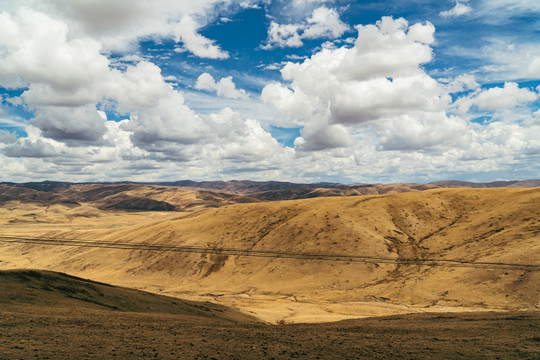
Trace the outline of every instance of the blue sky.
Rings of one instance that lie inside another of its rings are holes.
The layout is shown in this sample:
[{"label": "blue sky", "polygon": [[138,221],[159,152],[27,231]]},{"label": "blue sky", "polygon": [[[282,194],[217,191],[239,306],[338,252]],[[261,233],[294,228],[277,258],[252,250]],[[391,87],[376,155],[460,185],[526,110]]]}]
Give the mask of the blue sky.
[{"label": "blue sky", "polygon": [[199,1],[147,0],[0,0],[0,159],[3,181],[38,181],[46,179],[68,181],[145,181],[241,179],[307,182],[332,181],[347,183],[427,182],[448,179],[483,181],[540,178],[540,3],[535,0],[364,1],[320,0],[203,0]]}]

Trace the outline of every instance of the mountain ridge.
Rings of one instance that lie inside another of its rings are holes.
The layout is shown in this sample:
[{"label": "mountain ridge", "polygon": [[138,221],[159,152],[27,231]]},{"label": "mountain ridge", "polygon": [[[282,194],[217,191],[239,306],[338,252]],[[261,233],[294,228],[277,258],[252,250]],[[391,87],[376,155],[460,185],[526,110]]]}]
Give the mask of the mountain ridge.
[{"label": "mountain ridge", "polygon": [[193,211],[204,208],[214,208],[237,203],[256,203],[270,201],[295,200],[322,197],[372,195],[421,191],[439,188],[452,187],[486,188],[503,187],[514,188],[535,187],[540,186],[540,180],[508,181],[504,182],[474,183],[453,180],[422,184],[411,183],[383,184],[363,184],[349,185],[334,183],[317,183],[307,184],[271,181],[267,182],[243,181],[219,181],[195,182],[188,179],[176,182],[148,183],[122,182],[114,183],[74,183],[49,181],[22,183],[0,183],[0,203],[15,201],[26,203],[36,203],[45,206],[53,204],[62,204],[66,206],[77,206],[86,204],[101,210],[144,211]]},{"label": "mountain ridge", "polygon": [[124,184],[133,185],[146,185],[165,186],[185,188],[197,188],[245,194],[267,191],[304,189],[312,189],[319,188],[323,189],[346,188],[353,188],[370,187],[384,185],[401,184],[405,184],[421,186],[430,185],[445,187],[452,186],[479,188],[502,187],[540,187],[540,179],[528,179],[526,180],[512,180],[485,182],[474,182],[458,180],[444,180],[425,183],[395,183],[383,184],[379,183],[353,184],[334,183],[330,182],[299,183],[276,181],[229,180],[207,181],[180,180],[176,181],[154,182],[119,181],[113,182],[66,182],[47,180],[39,182],[24,182],[20,183],[12,182],[0,182],[0,185],[6,185],[18,187],[25,187],[40,191],[49,192],[59,191],[74,185],[90,185],[94,184],[105,185],[120,185]]}]

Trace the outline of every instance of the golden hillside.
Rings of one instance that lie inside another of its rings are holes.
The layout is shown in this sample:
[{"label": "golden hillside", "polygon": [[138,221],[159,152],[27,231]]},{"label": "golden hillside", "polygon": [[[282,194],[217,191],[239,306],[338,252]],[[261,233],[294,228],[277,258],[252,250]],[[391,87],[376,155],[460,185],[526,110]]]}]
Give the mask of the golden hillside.
[{"label": "golden hillside", "polygon": [[[509,263],[540,265],[540,189],[437,189],[428,191],[386,195],[339,197],[233,205],[186,214],[156,218],[140,217],[141,225],[133,218],[123,227],[94,230],[89,220],[80,228],[27,226],[23,229],[9,224],[2,226],[2,233],[12,235],[19,233],[66,239],[100,240],[113,242],[182,245],[204,247],[339,254],[401,259],[447,259],[474,262]],[[540,305],[540,272],[533,269],[484,268],[328,261],[160,251],[151,251],[10,244],[0,246],[0,267],[5,268],[33,267],[60,271],[100,281],[195,299],[210,299],[250,311],[267,321],[316,321],[405,312],[471,309],[538,309]],[[124,215],[118,214],[119,223]]]}]

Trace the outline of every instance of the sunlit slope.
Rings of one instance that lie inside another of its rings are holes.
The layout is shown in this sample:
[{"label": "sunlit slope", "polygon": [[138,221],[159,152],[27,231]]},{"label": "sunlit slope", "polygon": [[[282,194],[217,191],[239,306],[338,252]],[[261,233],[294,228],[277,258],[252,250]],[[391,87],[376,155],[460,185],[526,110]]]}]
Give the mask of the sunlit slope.
[{"label": "sunlit slope", "polygon": [[84,184],[82,185],[73,185],[61,192],[62,196],[84,203],[90,204],[100,209],[148,211],[170,211],[174,210],[181,211],[189,211],[225,205],[244,200],[245,196],[213,192],[202,190],[192,190],[180,188],[146,185],[126,184],[112,185],[90,184]]},{"label": "sunlit slope", "polygon": [[[267,250],[345,254],[405,259],[418,258],[530,264],[540,264],[540,189],[437,189],[423,192],[372,196],[327,198],[291,201],[233,205],[105,233],[81,232],[62,233],[62,237],[116,241]],[[460,306],[511,309],[538,308],[540,297],[540,272],[517,270],[360,263],[216,255],[168,252],[10,245],[2,248],[0,258],[6,267],[28,266],[52,269],[104,281],[173,294],[211,294],[215,296],[238,294],[247,297],[259,295],[290,298],[301,301],[306,299],[337,302],[361,301],[420,306]]]}]

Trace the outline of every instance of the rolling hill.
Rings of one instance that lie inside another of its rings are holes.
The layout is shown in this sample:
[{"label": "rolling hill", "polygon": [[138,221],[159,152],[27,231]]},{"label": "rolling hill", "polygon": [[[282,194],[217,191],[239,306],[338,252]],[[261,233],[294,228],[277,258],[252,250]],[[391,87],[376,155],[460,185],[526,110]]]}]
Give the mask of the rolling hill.
[{"label": "rolling hill", "polygon": [[433,182],[430,184],[445,187],[457,187],[480,188],[499,188],[503,187],[516,188],[525,188],[540,187],[540,179],[531,179],[529,180],[501,181],[486,182],[482,183],[464,181],[460,181],[454,180]]},{"label": "rolling hill", "polygon": [[[314,184],[308,185],[287,183],[223,182],[204,182],[192,187],[132,184],[76,184],[45,182],[38,183],[0,185],[0,205],[12,202],[47,206],[57,204],[89,206],[99,210],[134,211],[194,211],[206,208],[214,208],[237,203],[256,203],[260,202],[314,198],[318,197],[341,196],[368,195],[419,191],[438,188],[434,185],[418,184],[405,184],[341,186],[314,187],[325,184]],[[267,190],[254,192],[263,189]]]},{"label": "rolling hill", "polygon": [[73,205],[82,205],[100,210],[129,211],[182,211],[194,211],[206,208],[215,208],[236,203],[252,203],[325,197],[366,195],[387,194],[421,191],[445,187],[459,187],[482,188],[505,187],[519,188],[540,186],[540,180],[510,181],[502,181],[487,183],[477,183],[458,181],[443,181],[427,184],[377,184],[347,185],[332,183],[322,183],[302,184],[271,181],[267,182],[247,181],[209,181],[199,182],[184,180],[175,182],[151,183],[84,183],[80,184],[50,181],[23,183],[0,183],[0,204],[15,202],[47,206],[56,204]]},{"label": "rolling hill", "polygon": [[[92,228],[90,219],[83,227],[28,225],[23,228],[10,225],[3,226],[1,231],[50,238],[133,244],[187,246],[208,249],[242,249],[252,251],[353,255],[371,260],[365,262],[320,260],[312,258],[292,259],[281,256],[262,257],[214,252],[208,253],[90,247],[50,246],[31,244],[0,245],[0,268],[33,267],[65,272],[87,278],[184,298],[210,300],[241,309],[267,321],[304,322],[338,320],[353,317],[419,312],[474,310],[505,310],[536,309],[540,307],[540,272],[536,270],[540,256],[540,189],[436,189],[396,194],[339,197],[323,197],[299,200],[236,204],[185,213],[173,213],[155,219],[138,220],[117,228]],[[530,268],[514,268],[507,266],[477,267],[479,262],[495,264],[529,264]],[[423,265],[406,263],[410,259],[426,260]],[[126,215],[117,215],[115,219],[118,224]],[[455,263],[441,263],[436,260],[453,260]]]}]

